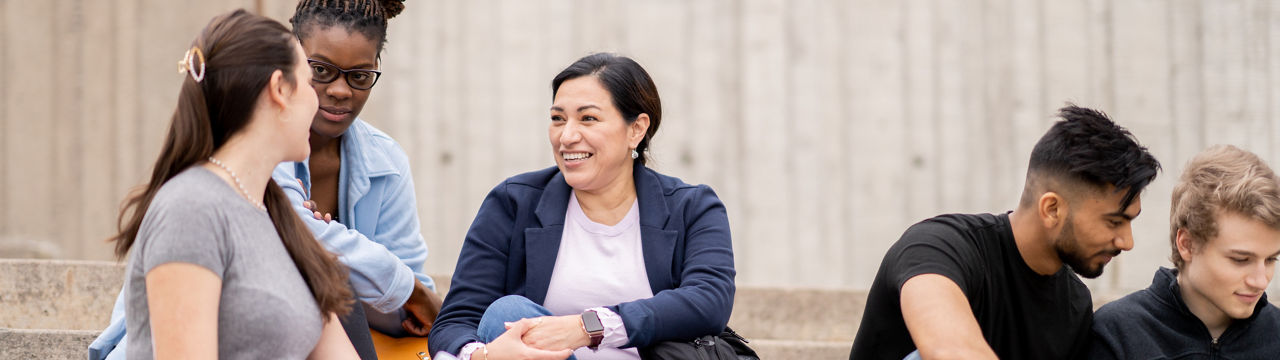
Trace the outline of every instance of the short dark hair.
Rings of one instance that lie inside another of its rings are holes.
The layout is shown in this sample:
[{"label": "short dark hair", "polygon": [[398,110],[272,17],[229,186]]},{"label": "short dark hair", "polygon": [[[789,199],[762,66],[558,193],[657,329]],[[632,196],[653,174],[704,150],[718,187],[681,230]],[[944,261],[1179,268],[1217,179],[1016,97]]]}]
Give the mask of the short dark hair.
[{"label": "short dark hair", "polygon": [[1127,191],[1121,202],[1121,209],[1127,208],[1143,189],[1155,178],[1161,167],[1159,163],[1146,147],[1140,145],[1129,131],[1113,122],[1106,114],[1096,110],[1069,104],[1058,111],[1060,118],[1037,143],[1032,151],[1028,168],[1028,188],[1022,199],[1024,207],[1034,201],[1031,185],[1035,178],[1047,178],[1067,185],[1085,185],[1100,191],[1111,184],[1118,191]]},{"label": "short dark hair", "polygon": [[627,124],[633,124],[640,114],[647,114],[650,120],[650,124],[643,139],[635,150],[640,154],[636,161],[643,166],[646,162],[646,152],[661,122],[661,103],[656,86],[647,72],[635,61],[627,57],[609,53],[596,53],[581,58],[559,73],[552,81],[552,96],[553,100],[563,82],[585,76],[595,76],[610,94],[614,106],[619,110]]},{"label": "short dark hair", "polygon": [[403,0],[300,0],[296,8],[294,16],[289,20],[293,27],[293,33],[301,40],[305,41],[309,35],[312,26],[318,25],[324,28],[340,25],[351,31],[359,32],[375,42],[377,51],[380,55],[386,41],[387,21],[402,12],[404,8]]}]

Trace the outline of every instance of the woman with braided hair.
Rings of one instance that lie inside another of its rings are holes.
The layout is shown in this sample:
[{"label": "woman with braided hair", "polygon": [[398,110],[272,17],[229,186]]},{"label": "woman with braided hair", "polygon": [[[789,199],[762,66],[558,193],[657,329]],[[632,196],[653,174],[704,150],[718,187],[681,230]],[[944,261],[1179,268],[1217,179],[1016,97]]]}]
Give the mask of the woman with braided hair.
[{"label": "woman with braided hair", "polygon": [[395,140],[358,117],[382,74],[379,68],[380,55],[386,41],[388,21],[405,9],[399,0],[301,0],[291,20],[294,33],[302,43],[313,77],[311,84],[319,98],[319,107],[311,126],[311,155],[306,161],[283,163],[277,167],[273,176],[295,203],[295,208],[313,233],[330,249],[338,253],[351,270],[351,284],[361,307],[353,312],[367,316],[368,325],[346,322],[348,333],[360,349],[359,327],[364,326],[393,337],[427,336],[442,300],[434,291],[434,281],[422,271],[428,250],[421,235],[413,181],[407,156]]}]

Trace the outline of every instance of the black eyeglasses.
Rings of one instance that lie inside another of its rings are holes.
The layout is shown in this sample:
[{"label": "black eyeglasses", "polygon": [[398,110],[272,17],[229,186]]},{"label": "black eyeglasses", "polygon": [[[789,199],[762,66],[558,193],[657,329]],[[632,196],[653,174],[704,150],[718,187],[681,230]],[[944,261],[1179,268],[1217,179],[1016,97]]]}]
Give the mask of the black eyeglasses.
[{"label": "black eyeglasses", "polygon": [[378,70],[358,69],[343,69],[333,64],[313,59],[307,59],[308,63],[312,71],[313,77],[313,81],[326,84],[337,80],[339,76],[345,75],[347,84],[354,89],[363,90],[367,90],[373,87],[382,73]]}]

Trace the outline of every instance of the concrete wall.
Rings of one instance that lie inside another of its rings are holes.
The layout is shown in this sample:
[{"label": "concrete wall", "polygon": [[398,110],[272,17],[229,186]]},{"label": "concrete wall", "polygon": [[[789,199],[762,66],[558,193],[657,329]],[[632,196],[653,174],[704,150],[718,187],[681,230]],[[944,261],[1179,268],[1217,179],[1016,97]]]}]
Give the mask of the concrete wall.
[{"label": "concrete wall", "polygon": [[[1209,144],[1232,143],[1256,152],[1272,162],[1280,161],[1280,5],[1267,0],[790,0],[625,1],[621,0],[413,0],[392,24],[381,79],[363,116],[398,139],[413,160],[423,232],[433,253],[426,268],[433,273],[451,273],[465,231],[486,192],[508,175],[552,165],[545,129],[551,76],[577,58],[594,51],[615,51],[635,57],[655,77],[664,100],[665,120],[653,146],[657,170],[714,187],[727,205],[733,225],[740,283],[746,285],[866,288],[883,253],[907,225],[940,212],[1003,212],[1016,204],[1030,147],[1051,123],[1053,111],[1067,100],[1107,111],[1151,148],[1167,169],[1145,194],[1143,215],[1136,222],[1137,249],[1117,259],[1091,287],[1109,293],[1147,286],[1154,267],[1167,264],[1167,216],[1170,185],[1190,157]],[[294,1],[166,0],[0,1],[0,248],[27,255],[74,259],[110,259],[110,246],[100,241],[111,233],[120,199],[147,176],[173,108],[180,79],[174,65],[195,33],[216,13],[242,6],[285,20]]]}]

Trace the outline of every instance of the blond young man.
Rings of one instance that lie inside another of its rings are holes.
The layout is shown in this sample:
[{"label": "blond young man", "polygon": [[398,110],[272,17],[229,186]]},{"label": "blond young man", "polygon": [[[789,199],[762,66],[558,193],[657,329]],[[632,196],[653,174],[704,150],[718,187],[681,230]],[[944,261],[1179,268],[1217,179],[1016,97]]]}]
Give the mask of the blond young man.
[{"label": "blond young man", "polygon": [[1160,268],[1150,287],[1103,306],[1095,315],[1094,336],[1090,359],[1274,359],[1280,356],[1280,309],[1268,302],[1264,291],[1274,275],[1277,258],[1280,254],[1280,178],[1254,154],[1232,146],[1218,146],[1206,150],[1192,160],[1175,187],[1172,200],[1170,244],[1174,269]]}]

